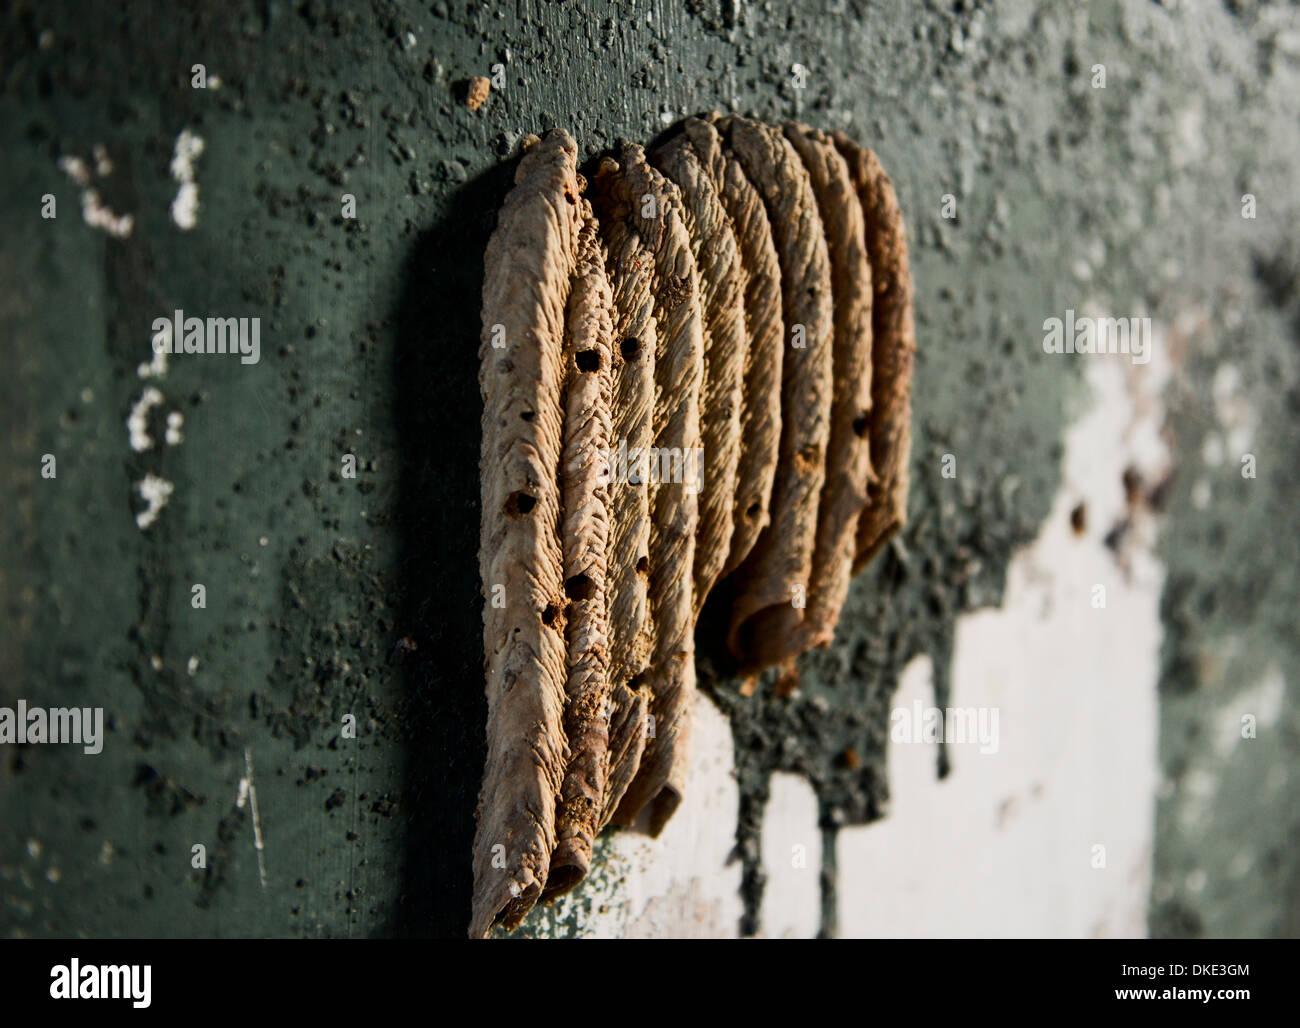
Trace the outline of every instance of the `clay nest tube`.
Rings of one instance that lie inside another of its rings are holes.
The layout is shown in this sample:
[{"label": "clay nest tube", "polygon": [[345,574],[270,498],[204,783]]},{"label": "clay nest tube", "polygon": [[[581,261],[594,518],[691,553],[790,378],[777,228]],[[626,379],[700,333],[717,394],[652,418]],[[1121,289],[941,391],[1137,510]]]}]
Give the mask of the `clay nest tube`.
[{"label": "clay nest tube", "polygon": [[653,157],[654,164],[678,187],[683,201],[685,225],[697,268],[704,335],[704,371],[699,403],[701,447],[708,460],[708,488],[700,492],[695,552],[693,613],[696,617],[727,562],[733,536],[737,470],[741,446],[742,375],[748,348],[743,301],[745,279],[731,222],[715,186],[688,136],[682,133],[665,144]]},{"label": "clay nest tube", "polygon": [[555,843],[556,804],[568,756],[563,727],[565,684],[564,594],[561,572],[559,467],[562,435],[562,356],[566,307],[582,223],[575,143],[558,129],[541,141],[530,138],[485,254],[480,382],[484,408],[482,424],[480,568],[485,588],[484,631],[488,711],[486,768],[480,796],[474,854],[475,891],[470,934],[482,938],[497,923],[514,928],[535,903],[546,880]]},{"label": "clay nest tube", "polygon": [[740,421],[740,447],[735,477],[733,508],[733,534],[721,575],[729,575],[748,557],[759,536],[771,521],[769,507],[779,454],[782,421],[781,395],[784,334],[780,271],[770,223],[761,197],[723,141],[711,119],[689,118],[682,130],[709,176],[727,214],[736,243],[746,344],[743,364]]},{"label": "clay nest tube", "polygon": [[703,330],[697,273],[678,189],[647,163],[642,147],[629,143],[620,151],[626,186],[641,202],[632,215],[643,238],[652,243],[657,343],[655,362],[654,449],[651,472],[650,604],[655,628],[654,649],[645,677],[651,691],[647,738],[640,766],[615,815],[615,823],[633,825],[645,808],[644,828],[656,835],[681,801],[685,783],[688,718],[695,691],[693,578],[695,542],[701,476],[699,396],[703,373]]},{"label": "clay nest tube", "polygon": [[831,638],[851,577],[902,526],[906,513],[914,327],[905,231],[893,186],[870,151],[799,124],[776,130],[744,118],[694,118],[655,155],[666,177],[631,143],[600,163],[588,206],[572,140],[563,131],[529,139],[485,256],[480,384],[483,394],[481,573],[483,577],[488,753],[479,806],[471,935],[517,925],[540,896],[559,896],[587,874],[595,837],[611,819],[658,835],[684,793],[697,615],[713,584],[732,574],[729,644],[748,671],[779,663],[792,673],[795,656]]},{"label": "clay nest tube", "polygon": [[873,353],[872,412],[869,430],[876,480],[859,523],[854,572],[865,566],[906,521],[911,435],[911,388],[915,343],[912,286],[904,222],[893,185],[874,153],[837,132],[833,137],[850,168],[865,216],[865,239],[873,274]]},{"label": "clay nest tube", "polygon": [[654,441],[654,378],[658,331],[655,312],[653,251],[638,227],[633,211],[640,202],[618,162],[606,157],[600,164],[592,185],[592,203],[600,222],[614,304],[612,359],[613,386],[610,466],[610,499],[612,526],[608,579],[611,703],[609,735],[610,766],[599,825],[608,824],[638,769],[645,744],[649,694],[644,674],[650,659],[654,635],[649,600],[650,499],[645,463]]},{"label": "clay nest tube", "polygon": [[825,234],[815,196],[807,172],[794,149],[778,130],[746,118],[730,117],[718,124],[766,207],[781,268],[783,314],[787,336],[783,352],[781,442],[771,501],[771,523],[759,538],[746,562],[736,571],[737,587],[728,636],[729,648],[748,670],[756,670],[785,661],[801,652],[800,636],[787,630],[791,620],[800,621],[811,573],[830,424],[833,327],[830,269]]},{"label": "clay nest tube", "polygon": [[587,874],[603,807],[609,762],[609,695],[606,590],[610,522],[608,453],[611,428],[613,304],[596,221],[586,200],[582,201],[584,220],[568,306],[564,358],[564,434],[561,470],[563,517],[561,538],[564,564],[564,591],[568,603],[566,623],[567,668],[564,728],[570,754],[557,808],[556,845],[542,899],[549,899],[568,891]]},{"label": "clay nest tube", "polygon": [[872,371],[872,276],[865,244],[863,212],[847,164],[829,137],[802,124],[786,124],[785,134],[807,169],[821,215],[830,259],[834,311],[833,384],[825,478],[819,502],[816,541],[802,624],[785,611],[778,615],[775,630],[795,637],[803,649],[830,643],[849,587],[856,550],[858,522],[867,502],[872,473],[869,438]]}]

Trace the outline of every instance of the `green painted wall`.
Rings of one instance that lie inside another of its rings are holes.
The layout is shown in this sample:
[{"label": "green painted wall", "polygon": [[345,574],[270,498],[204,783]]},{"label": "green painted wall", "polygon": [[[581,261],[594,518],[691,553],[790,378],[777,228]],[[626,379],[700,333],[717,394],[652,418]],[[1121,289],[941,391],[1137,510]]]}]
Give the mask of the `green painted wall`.
[{"label": "green painted wall", "polygon": [[[844,129],[878,151],[897,182],[912,236],[918,322],[912,522],[900,547],[856,583],[841,639],[806,663],[805,716],[821,695],[858,713],[833,740],[770,738],[792,715],[761,700],[735,706],[745,847],[772,767],[801,768],[817,781],[826,819],[868,817],[885,793],[883,716],[899,667],[917,651],[944,657],[958,612],[997,601],[1008,555],[1035,532],[1057,485],[1061,430],[1082,399],[1078,364],[1041,353],[1042,319],[1088,302],[1182,327],[1169,430],[1178,460],[1167,494],[1162,756],[1170,782],[1160,808],[1152,930],[1161,934],[1295,934],[1300,928],[1296,687],[1297,348],[1299,344],[1300,16],[1283,3],[769,3],[285,3],[11,4],[0,38],[0,339],[3,346],[0,703],[103,705],[110,725],[102,755],[40,745],[0,750],[0,932],[22,935],[462,935],[468,915],[468,853],[482,753],[481,647],[477,568],[477,334],[481,257],[520,134],[563,125],[589,158],[625,138],[647,142],[685,114],[716,107]],[[141,380],[154,318],[178,308],[195,315],[261,317],[261,362],[176,356],[164,378]],[[1209,759],[1206,727],[1218,709],[1273,667],[1286,681],[1286,712],[1274,730],[1226,767]],[[1231,362],[1256,425],[1257,479],[1201,466],[1216,372]],[[134,230],[121,241],[83,223],[82,190],[56,163],[101,144],[113,168],[90,185]],[[197,227],[180,231],[168,210],[180,186],[168,168],[181,130],[199,135]],[[150,383],[165,397],[147,416],[154,449],[133,452],[125,421]],[[508,83],[475,114],[460,103],[465,80],[502,63]],[[175,489],[154,525],[141,531],[136,484],[151,473]],[[262,882],[249,807],[236,803],[251,758],[264,838]],[[1222,787],[1193,818],[1183,785],[1201,769]],[[1198,509],[1191,492],[1201,474],[1216,475],[1211,503]],[[852,776],[833,763],[848,742],[865,758]],[[168,413],[183,415],[183,443],[163,443]],[[937,476],[943,452],[960,459],[957,486]],[[221,88],[191,88],[196,62]],[[1258,218],[1241,218],[1241,194],[1257,196]],[[346,713],[358,719],[358,739],[338,738]],[[356,196],[357,219],[340,217],[342,194]],[[945,193],[957,198],[957,220],[939,216]],[[43,195],[57,197],[57,219],[41,218]],[[191,846],[202,843],[208,869],[191,868]],[[40,477],[45,453],[57,458],[57,478]],[[792,64],[807,66],[807,88],[792,85]],[[357,456],[357,478],[341,476],[345,453]],[[206,586],[206,609],[191,606],[193,584]],[[1242,835],[1256,857],[1240,874]]]}]

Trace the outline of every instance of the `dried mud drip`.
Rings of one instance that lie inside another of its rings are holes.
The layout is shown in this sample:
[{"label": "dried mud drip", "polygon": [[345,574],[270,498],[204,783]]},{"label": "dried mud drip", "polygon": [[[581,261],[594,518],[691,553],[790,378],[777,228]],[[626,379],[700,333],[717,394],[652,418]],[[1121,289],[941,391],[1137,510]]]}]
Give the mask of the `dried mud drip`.
[{"label": "dried mud drip", "polygon": [[[589,199],[570,138],[558,131],[530,143],[488,249],[484,292],[483,572],[489,707],[488,755],[475,852],[474,936],[516,926],[536,901],[570,891],[589,872],[596,836],[609,821],[657,835],[682,801],[697,666],[735,726],[738,764],[764,755],[760,768],[743,767],[739,838],[751,931],[763,892],[757,833],[773,760],[766,729],[819,740],[843,732],[883,732],[893,672],[844,676],[860,702],[813,700],[799,690],[800,656],[831,643],[867,524],[876,551],[906,515],[906,439],[911,367],[910,283],[897,203],[874,158],[801,124],[778,129],[742,117],[692,119],[648,161],[643,147],[629,143],[596,165]],[[851,745],[831,771],[790,754],[787,762],[819,786],[828,840],[837,824],[879,817],[886,789],[874,766],[860,773]],[[824,869],[825,911],[834,911],[833,846]],[[775,666],[780,676],[752,696],[759,674]],[[873,490],[878,431],[885,482]],[[873,294],[884,298],[873,324]],[[739,670],[745,683],[722,684]]]}]

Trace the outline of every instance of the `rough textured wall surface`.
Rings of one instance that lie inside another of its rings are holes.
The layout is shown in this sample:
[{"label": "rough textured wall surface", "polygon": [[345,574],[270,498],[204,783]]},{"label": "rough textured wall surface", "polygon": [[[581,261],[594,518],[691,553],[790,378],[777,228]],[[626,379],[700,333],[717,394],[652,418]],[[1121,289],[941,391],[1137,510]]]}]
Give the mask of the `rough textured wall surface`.
[{"label": "rough textured wall surface", "polygon": [[[908,216],[918,307],[911,520],[901,540],[854,584],[834,647],[804,660],[801,693],[782,701],[762,686],[751,700],[701,671],[734,734],[746,918],[753,919],[765,879],[757,833],[773,770],[799,771],[815,784],[824,830],[879,815],[889,795],[884,766],[891,694],[908,659],[929,654],[942,707],[957,614],[999,602],[1008,560],[1050,513],[1070,410],[1081,402],[1084,358],[1043,354],[1043,320],[1069,308],[1156,319],[1178,368],[1166,395],[1173,476],[1144,486],[1163,510],[1162,786],[1150,928],[1154,934],[1295,934],[1300,928],[1296,688],[1298,386],[1300,17],[1285,3],[743,3],[284,3],[91,5],[11,3],[0,41],[0,332],[8,365],[3,392],[5,502],[0,703],[103,705],[109,723],[102,755],[49,746],[5,747],[0,779],[0,927],[11,935],[462,935],[468,919],[473,808],[483,761],[475,360],[483,253],[522,133],[565,126],[589,158],[624,139],[647,142],[686,114],[716,108],[840,129],[880,153]],[[182,355],[150,368],[152,320],[180,308],[192,316],[261,317],[261,361]],[[462,103],[469,79],[502,64],[506,82],[474,113]],[[1213,742],[1256,707],[1262,730],[1248,748]],[[577,921],[534,926],[549,933],[582,931]],[[206,65],[208,89],[192,88],[194,64]],[[1244,453],[1257,457],[1257,478],[1240,476]]]}]

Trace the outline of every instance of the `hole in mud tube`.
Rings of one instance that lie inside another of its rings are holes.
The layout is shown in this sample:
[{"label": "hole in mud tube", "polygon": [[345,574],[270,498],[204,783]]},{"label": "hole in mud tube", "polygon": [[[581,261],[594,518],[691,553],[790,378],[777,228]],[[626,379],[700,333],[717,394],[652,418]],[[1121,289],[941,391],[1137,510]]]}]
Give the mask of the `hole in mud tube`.
[{"label": "hole in mud tube", "polygon": [[536,498],[525,492],[520,491],[511,494],[507,499],[504,510],[506,515],[511,518],[518,518],[529,514],[536,505]]},{"label": "hole in mud tube", "polygon": [[631,362],[636,360],[640,354],[641,345],[639,340],[634,337],[627,337],[620,345],[620,351],[625,361]]},{"label": "hole in mud tube", "polygon": [[574,887],[585,877],[586,869],[578,866],[565,866],[557,868],[552,867],[547,880],[546,891],[550,896],[557,897],[569,891]]},{"label": "hole in mud tube", "polygon": [[586,574],[578,574],[567,579],[564,586],[566,595],[570,600],[582,601],[590,598],[594,590],[594,585]]},{"label": "hole in mud tube", "polygon": [[575,358],[577,366],[580,371],[586,373],[595,372],[600,369],[600,356],[598,351],[591,349],[578,351]]}]

